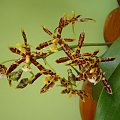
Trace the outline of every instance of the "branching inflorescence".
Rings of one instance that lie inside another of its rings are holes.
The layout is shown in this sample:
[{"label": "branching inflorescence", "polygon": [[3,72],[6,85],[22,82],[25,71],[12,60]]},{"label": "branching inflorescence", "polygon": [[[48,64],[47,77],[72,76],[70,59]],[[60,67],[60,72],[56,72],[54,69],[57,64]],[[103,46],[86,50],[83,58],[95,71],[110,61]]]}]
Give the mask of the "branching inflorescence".
[{"label": "branching inflorescence", "polygon": [[[58,27],[54,30],[54,34],[48,29],[45,27],[43,27],[44,32],[51,36],[53,38],[47,42],[41,43],[36,47],[36,51],[32,53],[30,45],[27,43],[27,39],[26,35],[24,31],[22,31],[22,34],[24,42],[23,44],[16,44],[22,49],[19,49],[15,47],[10,47],[9,50],[13,53],[20,55],[21,57],[20,59],[16,59],[8,68],[3,64],[0,65],[0,71],[1,77],[6,76],[8,80],[10,85],[11,85],[12,81],[19,81],[19,80],[24,72],[30,72],[32,76],[29,78],[22,78],[17,86],[17,88],[23,88],[27,86],[29,84],[31,84],[36,80],[42,75],[45,75],[45,79],[44,82],[45,84],[41,90],[40,93],[44,93],[49,90],[48,89],[53,87],[57,81],[60,81],[60,86],[64,87],[64,88],[61,93],[64,94],[68,94],[72,95],[73,94],[77,94],[84,102],[84,97],[88,96],[87,92],[84,90],[79,90],[77,87],[77,82],[84,81],[88,81],[95,84],[99,82],[100,80],[102,81],[104,86],[107,93],[112,94],[112,90],[104,75],[104,73],[100,67],[99,66],[100,61],[101,62],[105,62],[112,61],[116,58],[111,57],[105,58],[101,58],[97,56],[98,50],[92,53],[86,52],[88,53],[83,53],[81,54],[80,50],[84,41],[85,34],[84,32],[80,33],[78,44],[76,49],[73,48],[68,45],[67,42],[73,42],[75,38],[62,38],[62,30],[67,26],[70,24],[74,25],[77,22],[86,22],[90,20],[94,21],[93,19],[89,18],[81,18],[80,15],[76,15],[75,13],[71,16],[64,16],[60,18]],[[56,60],[56,63],[66,63],[66,66],[69,66],[69,69],[67,70],[68,74],[68,78],[66,79],[62,77],[51,69],[47,69],[42,65],[38,62],[38,59],[44,59],[52,53],[58,50],[58,44],[61,49],[65,52],[66,56],[60,58]],[[44,52],[40,51],[41,49],[46,47],[50,45],[52,45],[49,51],[48,52]],[[32,64],[38,69],[38,73],[34,73],[31,64]],[[15,71],[15,69],[21,64],[23,64],[21,68],[19,70]],[[73,75],[72,69],[74,69],[77,73],[77,75]],[[75,66],[79,67],[78,68],[77,70],[74,66]]]}]

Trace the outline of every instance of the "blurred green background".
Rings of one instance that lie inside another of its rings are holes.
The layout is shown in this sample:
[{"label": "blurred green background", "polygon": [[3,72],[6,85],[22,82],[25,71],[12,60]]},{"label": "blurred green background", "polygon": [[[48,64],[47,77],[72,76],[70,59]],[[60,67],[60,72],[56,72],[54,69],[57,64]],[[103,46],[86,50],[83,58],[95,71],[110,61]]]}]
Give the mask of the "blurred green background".
[{"label": "blurred green background", "polygon": [[[77,23],[75,26],[75,34],[72,33],[72,27],[67,27],[64,31],[63,36],[69,36],[77,38],[74,44],[76,44],[80,32],[84,31],[86,34],[85,43],[96,42],[104,42],[103,33],[104,24],[107,14],[112,10],[118,6],[117,1],[118,0],[58,0],[60,1],[54,0],[0,0],[0,63],[5,60],[20,57],[14,54],[13,54],[8,50],[8,46],[15,46],[16,43],[22,43],[23,41],[21,34],[21,29],[24,29],[27,35],[28,40],[29,44],[36,47],[39,43],[50,39],[50,37],[43,31],[41,26],[43,25],[47,27],[52,31],[57,27],[59,19],[64,13],[71,15],[71,12],[74,11],[78,14],[82,15],[82,17],[89,17],[94,18],[97,22]],[[31,85],[22,90],[15,89],[15,84],[11,87],[9,87],[8,82],[5,78],[0,80],[0,120],[34,120],[32,119],[39,120],[80,120],[81,118],[79,112],[79,97],[74,95],[71,99],[66,95],[61,95],[60,93],[61,89],[57,86],[52,89],[50,89],[47,93],[43,94],[39,93],[41,86],[42,88],[42,83],[44,76]],[[62,76],[66,77],[67,75],[66,68],[62,65],[58,65],[54,63],[55,58],[60,58],[58,57],[63,56],[63,52],[58,52],[48,58],[49,62],[57,72]],[[101,49],[101,53],[105,51],[107,47],[84,47],[81,51],[92,51],[96,49]]]}]

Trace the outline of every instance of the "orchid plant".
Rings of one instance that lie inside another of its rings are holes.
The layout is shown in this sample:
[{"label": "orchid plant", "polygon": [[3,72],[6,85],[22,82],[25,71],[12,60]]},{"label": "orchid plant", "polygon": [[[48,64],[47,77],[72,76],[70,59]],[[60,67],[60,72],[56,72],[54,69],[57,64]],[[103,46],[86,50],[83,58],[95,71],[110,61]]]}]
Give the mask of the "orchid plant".
[{"label": "orchid plant", "polygon": [[[84,101],[86,100],[84,98],[88,96],[87,91],[83,90],[85,89],[79,90],[78,88],[78,84],[76,83],[83,81],[88,81],[94,84],[95,85],[100,82],[101,80],[105,89],[108,94],[112,94],[112,89],[106,78],[102,69],[99,65],[99,63],[104,62],[111,62],[116,59],[113,57],[108,57],[102,58],[98,56],[97,55],[99,51],[98,50],[94,51],[91,54],[90,52],[82,53],[80,52],[81,48],[84,44],[83,44],[85,36],[85,32],[81,32],[79,37],[78,44],[74,46],[70,46],[66,43],[70,42],[74,42],[75,38],[64,38],[62,37],[62,33],[63,29],[71,24],[72,24],[73,28],[76,22],[80,22],[95,21],[94,19],[88,18],[81,18],[81,16],[74,13],[70,16],[65,15],[60,18],[58,26],[56,28],[53,33],[47,28],[43,26],[43,31],[52,37],[51,40],[41,43],[37,46],[36,47],[34,52],[31,51],[31,47],[28,43],[27,37],[25,32],[26,31],[22,30],[22,34],[24,42],[22,43],[17,44],[16,43],[17,47],[9,47],[9,49],[12,53],[17,54],[22,57],[18,59],[15,59],[13,63],[9,66],[6,66],[5,62],[12,60],[6,60],[8,61],[0,63],[0,77],[1,79],[4,75],[8,81],[10,86],[11,86],[13,81],[17,81],[19,82],[16,88],[25,88],[28,84],[32,84],[38,79],[40,79],[40,76],[44,74],[45,78],[44,82],[45,84],[41,90],[40,93],[44,93],[54,86],[56,82],[60,81],[60,86],[64,87],[64,88],[61,93],[64,94],[70,94],[70,95],[74,94],[79,95],[83,102]],[[62,77],[58,72],[57,74],[50,66],[50,69],[46,69],[46,67],[39,63],[37,59],[43,59],[43,62],[45,62],[46,58],[50,56],[52,54],[59,50],[63,50],[66,55],[67,56],[61,56],[61,58],[56,58],[56,63],[61,64],[61,63],[65,63],[65,67],[69,65],[69,69],[66,71],[68,75],[67,78]],[[33,76],[24,78],[23,79],[22,74],[25,72],[28,72]],[[34,71],[32,67],[31,66],[32,63],[38,70],[37,74],[36,72],[35,74]],[[47,47],[50,46],[50,48],[46,53],[43,48]],[[23,67],[18,67],[21,63]],[[73,71],[77,73],[77,75],[74,74]]]}]

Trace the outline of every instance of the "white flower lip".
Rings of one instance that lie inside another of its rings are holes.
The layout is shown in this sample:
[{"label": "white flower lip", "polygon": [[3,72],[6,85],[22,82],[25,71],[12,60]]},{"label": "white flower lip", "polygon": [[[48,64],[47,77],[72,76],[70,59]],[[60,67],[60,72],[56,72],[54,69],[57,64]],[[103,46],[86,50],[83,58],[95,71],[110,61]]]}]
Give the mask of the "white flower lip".
[{"label": "white flower lip", "polygon": [[25,72],[31,72],[31,69],[27,67],[23,67],[22,70]]},{"label": "white flower lip", "polygon": [[92,78],[88,78],[88,81],[92,83],[95,83],[95,78],[93,76]]},{"label": "white flower lip", "polygon": [[4,74],[0,74],[0,79],[5,77],[5,75]]}]

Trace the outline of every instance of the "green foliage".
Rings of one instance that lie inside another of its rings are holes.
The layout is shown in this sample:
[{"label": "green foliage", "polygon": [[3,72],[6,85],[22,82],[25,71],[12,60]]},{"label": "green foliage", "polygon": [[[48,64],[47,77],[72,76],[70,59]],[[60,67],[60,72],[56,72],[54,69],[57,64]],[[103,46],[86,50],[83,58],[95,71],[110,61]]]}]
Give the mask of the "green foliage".
[{"label": "green foliage", "polygon": [[[120,43],[120,39],[119,39],[115,41],[105,53],[104,52],[103,58],[110,56],[117,58],[113,61],[112,62],[100,63],[100,66],[105,73],[105,77],[109,80],[110,77],[113,73],[116,68],[120,62],[120,55],[119,51]],[[98,84],[94,86],[93,87],[93,98],[97,101],[98,101],[101,91],[103,87],[102,83]]]},{"label": "green foliage", "polygon": [[98,99],[97,109],[96,113],[95,120],[119,120],[120,118],[119,109],[120,111],[120,91],[119,93],[120,89],[120,64],[119,64],[111,76],[109,80],[110,83],[113,90],[113,94],[111,95],[107,94],[104,90],[100,96],[99,101]]},{"label": "green foliage", "polygon": [[103,85],[101,84],[99,84],[95,86],[93,86],[93,95],[94,99],[98,101],[97,105],[97,109],[95,117],[95,120],[104,120],[102,119],[109,120],[119,120],[120,116],[117,111],[119,111],[120,107],[119,105],[120,97],[119,89],[120,87],[120,75],[119,77],[120,69],[120,54],[119,50],[120,44],[120,39],[119,39],[117,40],[116,40],[106,52],[103,56],[104,57],[111,56],[116,57],[116,61],[115,59],[114,61],[100,64],[100,65],[102,69],[105,73],[106,78],[108,79],[110,84],[113,91],[113,94],[111,95],[105,93],[105,90],[101,89],[103,88]]}]

